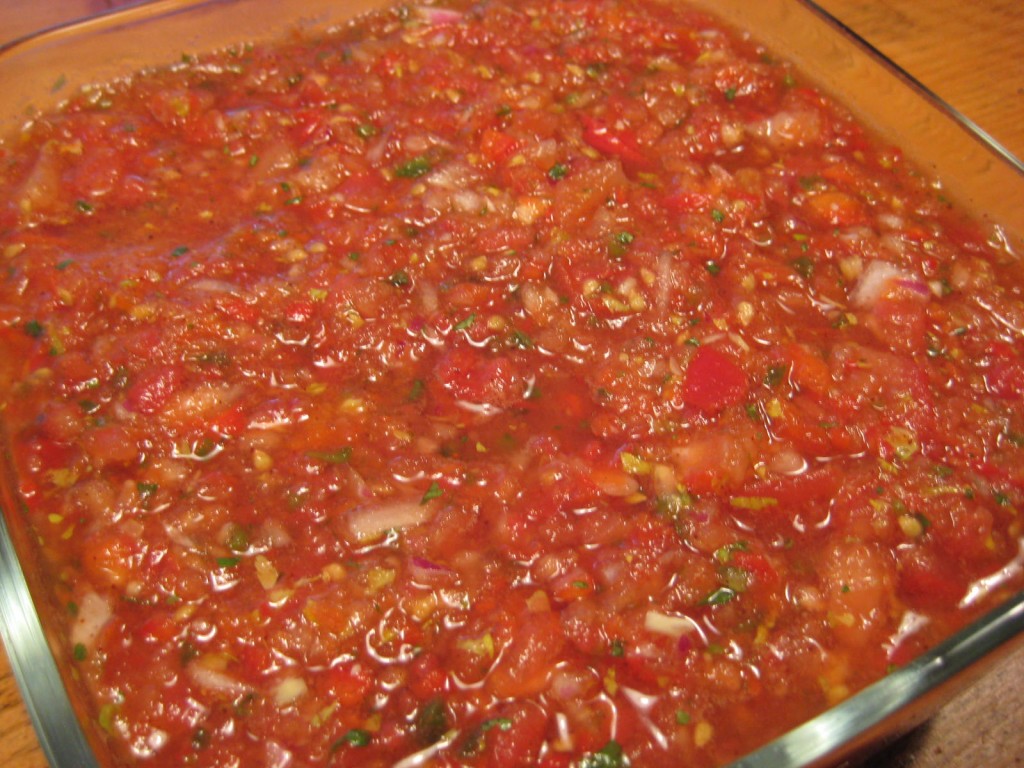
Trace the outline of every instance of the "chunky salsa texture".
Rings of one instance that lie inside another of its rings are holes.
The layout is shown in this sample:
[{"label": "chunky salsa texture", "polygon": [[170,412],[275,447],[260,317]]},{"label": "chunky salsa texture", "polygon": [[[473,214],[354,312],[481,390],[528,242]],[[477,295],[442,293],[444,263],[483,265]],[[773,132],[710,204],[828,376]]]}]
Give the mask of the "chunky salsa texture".
[{"label": "chunky salsa texture", "polygon": [[39,540],[54,601],[64,616],[65,656],[92,699],[92,722],[120,764],[166,766],[710,766],[725,763],[855,693],[1020,589],[1024,424],[1024,285],[1018,260],[997,234],[961,219],[936,186],[773,55],[685,7],[637,0],[486,2],[382,10],[331,33],[183,58],[177,65],[81,92],[0,145],[0,405],[24,505],[18,520]]}]

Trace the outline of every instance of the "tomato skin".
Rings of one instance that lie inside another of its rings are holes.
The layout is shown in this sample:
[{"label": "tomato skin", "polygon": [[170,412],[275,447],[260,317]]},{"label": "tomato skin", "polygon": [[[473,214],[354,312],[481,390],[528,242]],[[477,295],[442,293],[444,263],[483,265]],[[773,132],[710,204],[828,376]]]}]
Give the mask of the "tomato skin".
[{"label": "tomato skin", "polygon": [[746,374],[730,357],[715,347],[699,347],[686,369],[683,387],[683,396],[685,403],[710,416],[716,415],[729,406],[738,404],[745,399],[749,391],[749,384]]}]

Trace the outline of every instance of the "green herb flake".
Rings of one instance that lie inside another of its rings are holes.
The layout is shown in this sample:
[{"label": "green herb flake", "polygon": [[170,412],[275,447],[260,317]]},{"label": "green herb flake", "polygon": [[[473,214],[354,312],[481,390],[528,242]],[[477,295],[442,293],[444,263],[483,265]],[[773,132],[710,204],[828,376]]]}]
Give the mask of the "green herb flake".
[{"label": "green herb flake", "polygon": [[519,330],[514,330],[510,335],[510,342],[512,345],[521,349],[532,349],[535,345],[528,335]]},{"label": "green herb flake", "polygon": [[771,388],[776,387],[783,382],[789,370],[789,366],[784,364],[770,366],[767,371],[762,383]]},{"label": "green herb flake", "polygon": [[354,747],[364,747],[370,744],[371,736],[368,731],[361,729],[349,729],[331,748],[332,752],[336,751],[346,745]]},{"label": "green herb flake", "polygon": [[442,496],[443,492],[438,483],[434,481],[423,495],[420,502],[421,505],[425,505],[429,502]]},{"label": "green herb flake", "polygon": [[558,181],[566,177],[569,169],[565,164],[557,163],[548,170],[547,176],[553,181]]},{"label": "green herb flake", "polygon": [[244,552],[249,549],[250,543],[248,533],[244,527],[236,524],[232,524],[229,531],[226,543],[229,549],[236,552]]},{"label": "green herb flake", "polygon": [[182,256],[190,252],[190,248],[186,246],[182,245],[175,248],[171,251],[171,257],[177,258]]},{"label": "green herb flake", "polygon": [[396,287],[406,287],[411,283],[411,279],[408,274],[408,273],[403,270],[398,270],[387,278],[387,282]]},{"label": "green herb flake", "polygon": [[218,568],[234,568],[242,561],[237,557],[218,557],[216,561]]},{"label": "green herb flake", "polygon": [[338,464],[347,463],[351,457],[352,451],[351,446],[345,446],[333,451],[310,451],[306,453],[307,457],[330,464]]},{"label": "green herb flake", "polygon": [[583,757],[578,764],[578,768],[626,768],[629,764],[625,756],[621,746],[616,740],[610,740],[602,749],[597,752],[592,753]]},{"label": "green herb flake", "polygon": [[747,551],[749,547],[746,541],[740,540],[735,542],[722,546],[713,553],[716,560],[724,564],[729,563],[733,552],[738,551]]},{"label": "green herb flake", "polygon": [[719,606],[727,604],[737,596],[737,592],[729,587],[720,587],[712,592],[700,602],[701,605],[710,606]]},{"label": "green herb flake", "polygon": [[471,314],[453,326],[453,331],[463,331],[467,330],[471,327],[474,322],[476,318],[476,314]]},{"label": "green herb flake", "polygon": [[78,211],[85,214],[92,214],[95,210],[93,205],[86,201],[82,199],[77,199],[75,205]]},{"label": "green herb flake", "polygon": [[406,397],[407,402],[414,402],[422,398],[425,391],[425,382],[421,379],[415,379],[412,383],[410,390]]},{"label": "green herb flake", "polygon": [[87,650],[85,645],[81,643],[76,643],[73,648],[73,656],[74,660],[80,662],[85,660],[87,656]]},{"label": "green herb flake", "polygon": [[424,704],[415,717],[414,726],[415,733],[418,741],[425,746],[433,745],[442,739],[449,728],[449,716],[443,701],[436,697]]},{"label": "green herb flake", "polygon": [[613,639],[610,645],[609,652],[612,657],[623,657],[625,654],[625,646],[623,640],[619,639]]},{"label": "green herb flake", "polygon": [[157,483],[141,482],[141,481],[136,484],[137,490],[142,497],[151,497],[158,491],[159,487]]},{"label": "green herb flake", "polygon": [[56,269],[59,271],[64,271],[74,263],[74,259],[66,259],[61,261],[56,264]]},{"label": "green herb flake", "polygon": [[89,400],[79,400],[79,405],[83,412],[87,414],[91,414],[99,410],[100,406],[99,404],[93,401]]},{"label": "green herb flake", "polygon": [[713,276],[717,276],[721,271],[721,267],[718,263],[713,260],[707,260],[704,265],[708,273]]},{"label": "green herb flake", "polygon": [[714,207],[711,211],[711,216],[713,220],[717,223],[721,223],[725,220],[725,216],[724,212]]},{"label": "green herb flake", "polygon": [[426,174],[431,170],[432,165],[428,157],[421,155],[401,164],[395,168],[395,175],[401,178],[417,178]]},{"label": "green herb flake", "polygon": [[486,732],[492,729],[497,728],[502,731],[507,731],[511,729],[513,724],[512,719],[501,717],[485,720],[480,727],[481,732]]},{"label": "green herb flake", "polygon": [[805,279],[809,279],[813,276],[814,267],[813,263],[807,256],[803,256],[790,261],[790,264],[799,275]]},{"label": "green herb flake", "polygon": [[691,715],[687,711],[683,710],[677,710],[675,714],[675,720],[678,725],[686,725],[690,724],[691,720]]},{"label": "green herb flake", "polygon": [[363,123],[356,127],[356,132],[359,137],[365,139],[369,139],[377,134],[377,129],[372,123]]},{"label": "green herb flake", "polygon": [[725,90],[723,94],[726,100],[730,102],[734,100],[737,94],[737,88],[732,87]]},{"label": "green herb flake", "polygon": [[25,323],[23,327],[24,332],[29,336],[37,339],[43,336],[45,331],[42,324],[35,320],[32,320]]}]

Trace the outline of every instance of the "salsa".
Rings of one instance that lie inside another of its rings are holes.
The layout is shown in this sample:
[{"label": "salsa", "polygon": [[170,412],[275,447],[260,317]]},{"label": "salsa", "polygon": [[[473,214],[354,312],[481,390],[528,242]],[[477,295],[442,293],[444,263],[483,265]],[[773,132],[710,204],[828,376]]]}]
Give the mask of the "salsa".
[{"label": "salsa", "polygon": [[178,64],[80,92],[0,145],[0,405],[23,506],[14,519],[38,540],[69,663],[90,697],[91,722],[121,766],[712,766],[726,763],[852,695],[1021,589],[1024,482],[1024,274],[998,230],[967,221],[932,182],[775,55],[687,6],[640,0],[457,1],[445,7],[403,5],[360,18],[335,31],[184,57]]}]

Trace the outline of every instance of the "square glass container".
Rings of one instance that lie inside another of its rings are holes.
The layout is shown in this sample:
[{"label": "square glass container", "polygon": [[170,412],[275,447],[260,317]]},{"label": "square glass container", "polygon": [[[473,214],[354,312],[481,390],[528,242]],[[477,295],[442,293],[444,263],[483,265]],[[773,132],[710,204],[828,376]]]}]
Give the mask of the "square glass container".
[{"label": "square glass container", "polygon": [[[689,0],[690,4],[712,12],[796,64],[808,78],[854,111],[864,122],[905,151],[923,171],[940,179],[946,193],[1019,251],[1024,245],[1024,166],[933,97],[810,2],[794,0]],[[183,52],[216,49],[237,43],[272,39],[292,27],[324,28],[384,4],[381,0],[156,0],[19,40],[0,49],[0,133],[7,134],[40,112],[53,108],[80,86],[122,77],[140,69],[175,61]],[[944,701],[1021,642],[1024,632],[1024,593],[907,666],[781,738],[733,764],[750,768],[794,768],[835,764],[862,753],[922,722]],[[47,597],[33,543],[22,526],[7,523],[20,509],[9,461],[10,444],[0,425],[0,617],[3,639],[45,755],[54,768],[85,768],[110,764],[89,726],[83,726],[84,698],[48,632],[55,607]]]}]

